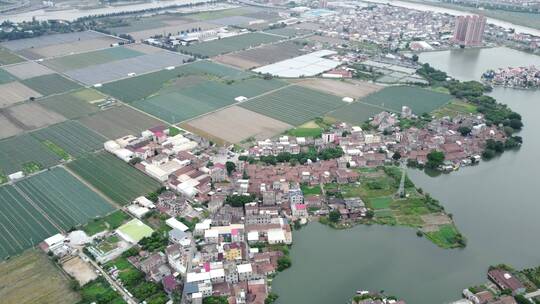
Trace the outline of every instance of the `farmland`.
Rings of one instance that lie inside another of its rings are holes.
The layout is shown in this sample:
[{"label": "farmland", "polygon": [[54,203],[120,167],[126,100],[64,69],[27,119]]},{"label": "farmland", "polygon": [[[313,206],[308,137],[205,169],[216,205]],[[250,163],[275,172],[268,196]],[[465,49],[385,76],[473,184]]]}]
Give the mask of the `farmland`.
[{"label": "farmland", "polygon": [[360,81],[347,80],[347,81],[342,80],[326,79],[316,78],[318,79],[304,79],[296,81],[297,80],[292,81],[297,85],[328,93],[337,95],[342,97],[361,98],[378,91],[383,87],[371,83]]},{"label": "farmland", "polygon": [[437,92],[416,87],[404,86],[390,86],[392,87],[387,87],[380,91],[370,95],[362,99],[363,102],[385,108],[391,111],[400,112],[402,107],[403,106],[409,106],[415,114],[429,113],[447,103],[452,99],[452,95]]},{"label": "farmland", "polygon": [[51,74],[55,72],[50,69],[35,62],[31,61],[21,63],[4,67],[3,69],[16,77],[20,79],[25,79]]},{"label": "farmland", "polygon": [[315,91],[310,89],[297,86],[289,86],[282,89],[250,100],[240,105],[249,110],[263,114],[292,125],[299,125],[305,122],[321,116],[330,111],[344,105],[340,98],[336,96]]},{"label": "farmland", "polygon": [[139,56],[144,54],[126,47],[115,47],[111,48],[79,54],[70,55],[63,57],[55,58],[44,61],[43,64],[58,72],[61,72],[88,67],[94,65],[96,65]]},{"label": "farmland", "polygon": [[47,141],[55,144],[71,156],[76,157],[101,149],[106,138],[85,127],[78,122],[74,121],[68,121],[63,123],[57,124],[31,133],[32,136],[43,142]]},{"label": "farmland", "polygon": [[27,79],[22,81],[25,85],[38,92],[44,95],[48,95],[61,93],[76,89],[81,87],[80,85],[58,74],[50,74]]},{"label": "farmland", "polygon": [[0,65],[14,64],[15,63],[23,62],[25,60],[20,57],[14,54],[3,48],[0,48]]},{"label": "farmland", "polygon": [[26,129],[30,130],[61,122],[65,120],[65,118],[59,114],[55,112],[47,110],[38,103],[34,102],[30,102],[28,103],[21,103],[7,109],[6,114],[10,115],[11,118],[15,120],[20,124],[24,125]]},{"label": "farmland", "polygon": [[69,278],[62,273],[49,259],[46,254],[38,250],[29,250],[20,256],[11,259],[0,264],[0,273],[2,273],[0,280],[0,297],[3,303],[12,303],[27,304],[40,303],[45,304],[64,303],[69,304],[79,302],[79,295],[69,287]]},{"label": "farmland", "polygon": [[10,138],[0,141],[0,170],[7,174],[9,174],[23,170],[28,170],[30,164],[39,164],[39,167],[44,168],[50,167],[58,164],[60,157],[50,151],[36,139],[28,134],[24,134],[19,136]]},{"label": "farmland", "polygon": [[2,139],[16,135],[23,131],[20,127],[20,126],[15,125],[12,121],[2,114],[0,114],[0,139]]},{"label": "farmland", "polygon": [[332,117],[338,120],[354,124],[360,124],[368,120],[368,119],[381,112],[385,109],[361,102],[353,102],[326,114],[330,117]]},{"label": "farmland", "polygon": [[260,33],[249,33],[235,36],[211,41],[199,43],[187,46],[182,46],[178,47],[179,51],[187,54],[191,54],[203,57],[211,57],[222,54],[240,50],[278,41],[284,38],[281,37]]},{"label": "farmland", "polygon": [[83,227],[83,230],[90,236],[103,231],[107,230],[111,231],[119,227],[131,217],[119,209],[118,210],[104,217],[97,219],[91,221]]},{"label": "farmland", "polygon": [[58,226],[64,230],[87,223],[90,219],[102,216],[113,211],[115,209],[100,196],[62,168],[57,167],[50,170],[23,180],[16,183],[16,187],[22,190],[34,204],[47,214],[48,218]]},{"label": "farmland", "polygon": [[131,108],[124,106],[119,106],[103,111],[98,112],[81,118],[77,120],[90,129],[110,139],[115,139],[130,134],[135,135],[146,129],[164,124],[162,122]]},{"label": "farmland", "polygon": [[301,44],[293,42],[287,41],[286,42],[278,43],[259,47],[230,54],[221,55],[214,58],[216,61],[244,69],[250,69],[273,63],[301,55]]},{"label": "farmland", "polygon": [[0,84],[3,84],[15,81],[16,79],[9,73],[4,70],[1,70],[0,68]]},{"label": "farmland", "polygon": [[106,97],[94,90],[85,88],[80,90],[57,95],[50,96],[39,100],[40,104],[44,107],[55,112],[56,112],[69,119],[74,119],[94,113],[100,110],[99,108],[91,103],[104,99]]},{"label": "farmland", "polygon": [[68,167],[111,199],[119,204],[124,205],[129,203],[135,198],[156,190],[160,187],[159,183],[141,172],[106,152],[95,154],[80,158],[68,164]]},{"label": "farmland", "polygon": [[198,118],[187,123],[187,130],[191,127],[209,134],[226,142],[233,143],[237,143],[247,138],[253,137],[257,139],[266,139],[282,132],[292,127],[292,126],[274,119],[248,110],[237,106],[233,106]]},{"label": "farmland", "polygon": [[10,83],[0,84],[0,108],[2,108],[16,103],[22,101],[27,100],[32,97],[36,98],[41,96],[41,94],[28,87],[24,85],[19,82],[8,82]]}]

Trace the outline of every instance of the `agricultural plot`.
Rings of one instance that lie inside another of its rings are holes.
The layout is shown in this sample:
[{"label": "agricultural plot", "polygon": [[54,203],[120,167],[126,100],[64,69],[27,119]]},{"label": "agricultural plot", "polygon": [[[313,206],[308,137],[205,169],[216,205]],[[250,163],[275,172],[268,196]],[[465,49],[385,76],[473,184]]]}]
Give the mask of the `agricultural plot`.
[{"label": "agricultural plot", "polygon": [[107,196],[117,203],[123,205],[130,203],[135,198],[156,190],[161,186],[158,182],[119,159],[113,155],[103,151],[102,153],[94,154],[76,160],[68,164],[69,168]]},{"label": "agricultural plot", "polygon": [[229,143],[238,143],[245,139],[252,137],[260,140],[269,138],[277,134],[279,134],[292,127],[292,126],[283,122],[237,106],[233,106],[205,116],[198,118],[187,123],[188,129],[198,130],[205,134],[209,134],[213,137]]},{"label": "agricultural plot", "polygon": [[60,158],[37,140],[28,134],[24,134],[19,136],[6,139],[0,141],[0,170],[6,174],[11,174],[20,171],[26,171],[30,170],[31,164],[38,164],[40,168],[45,168],[53,166],[59,163]]},{"label": "agricultural plot", "polygon": [[145,130],[163,124],[162,122],[138,111],[124,106],[116,107],[87,116],[80,118],[79,121],[88,128],[110,139],[115,139],[130,134],[136,135]]},{"label": "agricultural plot", "polygon": [[59,95],[55,95],[39,100],[40,104],[47,109],[56,112],[69,119],[76,119],[99,111],[99,108],[91,103],[93,103],[105,99],[105,96],[92,89],[85,89],[80,90]]},{"label": "agricultural plot", "polygon": [[2,68],[16,77],[23,80],[26,79],[45,75],[54,74],[54,71],[44,66],[32,61],[23,62],[23,63],[7,66]]},{"label": "agricultural plot", "polygon": [[6,107],[16,103],[30,99],[32,97],[36,98],[42,96],[41,94],[19,82],[9,82],[11,83],[0,84],[0,108]]},{"label": "agricultural plot", "polygon": [[23,61],[25,60],[18,56],[3,48],[0,48],[0,65],[5,65],[18,63]]},{"label": "agricultural plot", "polygon": [[30,130],[40,128],[49,125],[58,123],[66,120],[64,117],[57,113],[46,109],[39,104],[40,103],[33,102],[29,103],[22,103],[9,108],[6,110],[6,114],[17,121],[24,125],[25,129]]},{"label": "agricultural plot", "polygon": [[98,38],[106,36],[98,32],[90,31],[86,31],[84,32],[76,32],[70,33],[49,35],[45,35],[33,38],[20,39],[7,41],[0,44],[4,47],[12,51],[18,51],[31,48],[39,48],[54,45],[58,45]]},{"label": "agricultural plot", "polygon": [[275,42],[283,39],[283,37],[261,33],[248,33],[231,37],[205,42],[195,44],[187,46],[182,46],[178,47],[178,51],[188,54],[192,54],[205,57],[211,57],[230,52],[242,50],[264,44]]},{"label": "agricultural plot", "polygon": [[208,20],[209,23],[211,23],[222,26],[238,26],[250,24],[248,23],[257,19],[245,16],[240,16],[236,15],[238,16],[228,16],[211,20]]},{"label": "agricultural plot", "polygon": [[123,46],[121,47],[114,47],[106,49],[79,54],[70,55],[62,57],[50,59],[43,62],[43,64],[58,72],[63,72],[71,70],[85,68],[90,66],[102,64],[139,56],[145,54]]},{"label": "agricultural plot", "polygon": [[24,130],[15,124],[3,114],[0,113],[0,139],[2,139],[16,135],[22,132]]},{"label": "agricultural plot", "polygon": [[37,244],[46,238],[59,232],[59,229],[49,222],[45,216],[41,213],[12,185],[0,186],[0,258],[5,258],[19,253]]},{"label": "agricultural plot", "polygon": [[437,92],[416,87],[404,86],[394,86],[390,87],[387,87],[380,91],[370,95],[362,99],[363,102],[385,108],[391,111],[400,112],[403,105],[404,106],[409,106],[413,112],[419,115],[423,113],[429,113],[449,102],[452,98],[452,95]]},{"label": "agricultural plot", "polygon": [[278,28],[267,30],[264,31],[264,32],[276,35],[282,36],[285,38],[292,38],[297,36],[306,35],[312,33],[312,31],[308,29],[297,28],[293,26],[287,26],[289,27]]},{"label": "agricultural plot", "polygon": [[9,73],[4,70],[1,70],[0,68],[0,84],[3,84],[11,82],[16,81],[16,78],[14,77]]},{"label": "agricultural plot", "polygon": [[96,65],[89,66],[84,68],[76,69],[65,72],[69,77],[83,83],[90,85],[100,84],[109,82],[140,74],[152,72],[169,67],[182,65],[190,58],[189,56],[166,51],[152,54],[146,54],[134,57]]},{"label": "agricultural plot", "polygon": [[58,74],[50,74],[27,79],[22,81],[25,85],[40,93],[45,96],[49,95],[61,93],[77,89],[82,87],[78,84]]},{"label": "agricultural plot", "polygon": [[301,46],[293,42],[287,41],[285,42],[262,46],[257,48],[246,50],[230,54],[221,55],[214,58],[216,61],[243,69],[251,69],[295,57],[302,54],[301,49],[300,51]]},{"label": "agricultural plot", "polygon": [[205,22],[189,22],[185,20],[180,20],[184,23],[176,22],[168,22],[163,24],[163,26],[154,28],[136,31],[130,32],[126,32],[136,40],[142,40],[157,35],[163,35],[165,36],[169,34],[173,35],[177,35],[183,32],[190,31],[193,29],[199,29],[202,31],[213,29],[219,26],[216,24]]},{"label": "agricultural plot", "polygon": [[103,144],[106,140],[106,138],[85,127],[76,121],[68,121],[32,132],[31,135],[42,142],[52,143],[60,148],[71,156],[78,157],[87,153],[95,151],[103,148]]},{"label": "agricultural plot", "polygon": [[32,60],[39,59],[64,56],[71,54],[87,52],[100,49],[107,48],[114,44],[121,42],[123,40],[110,36],[102,36],[97,38],[56,45],[52,45],[40,48],[28,49],[18,52],[23,56]]},{"label": "agricultural plot", "polygon": [[360,124],[368,120],[375,115],[386,110],[372,105],[359,102],[353,102],[355,103],[348,104],[333,111],[326,114],[330,117],[334,118],[339,121],[347,122],[353,124]]},{"label": "agricultural plot", "polygon": [[342,97],[361,98],[378,91],[383,87],[370,83],[361,81],[346,81],[330,79],[315,78],[313,79],[304,79],[297,81],[293,81],[297,85],[313,89],[332,94],[338,95]]},{"label": "agricultural plot", "polygon": [[77,303],[80,299],[79,294],[70,288],[69,278],[60,271],[49,259],[45,253],[37,249],[27,251],[21,255],[13,258],[0,264],[0,272],[2,275],[0,278],[0,297],[3,303],[14,303],[25,304],[40,303],[44,304],[61,303]]},{"label": "agricultural plot", "polygon": [[115,210],[113,206],[106,202],[106,200],[93,191],[72,175],[62,168],[58,167],[53,169],[20,181],[16,183],[16,187],[23,191],[25,195],[30,201],[47,215],[48,219],[54,223],[58,227],[65,230],[87,223],[90,219],[103,216]]},{"label": "agricultural plot", "polygon": [[240,105],[247,109],[282,121],[291,125],[299,125],[305,122],[324,115],[326,113],[344,105],[340,98],[336,96],[315,91],[310,89],[297,86],[289,86],[282,89],[250,100]]}]

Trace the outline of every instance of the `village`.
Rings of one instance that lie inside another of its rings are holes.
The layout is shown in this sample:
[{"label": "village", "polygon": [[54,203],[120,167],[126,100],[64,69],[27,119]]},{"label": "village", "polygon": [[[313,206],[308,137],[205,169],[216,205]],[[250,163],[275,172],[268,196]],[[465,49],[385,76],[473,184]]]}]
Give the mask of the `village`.
[{"label": "village", "polygon": [[496,86],[501,86],[514,88],[531,89],[540,87],[540,70],[534,66],[528,67],[514,67],[501,68],[496,70],[492,70],[485,72],[482,76],[482,80],[491,85]]}]

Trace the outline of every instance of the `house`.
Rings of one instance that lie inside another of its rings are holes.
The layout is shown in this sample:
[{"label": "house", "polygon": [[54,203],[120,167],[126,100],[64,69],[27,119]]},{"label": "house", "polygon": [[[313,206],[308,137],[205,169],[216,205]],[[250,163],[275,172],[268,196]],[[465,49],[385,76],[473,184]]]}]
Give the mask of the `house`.
[{"label": "house", "polygon": [[295,205],[291,205],[292,213],[293,216],[299,218],[306,218],[308,217],[308,213],[307,206],[306,204],[293,204]]},{"label": "house", "polygon": [[301,190],[302,189],[290,189],[288,194],[289,196],[289,201],[291,205],[302,203],[303,203],[303,194]]},{"label": "house", "polygon": [[167,257],[168,264],[172,267],[175,272],[182,274],[186,274],[187,261],[189,258],[189,249],[185,248],[179,244],[172,244],[165,249],[165,253]]},{"label": "house", "polygon": [[492,281],[502,290],[508,289],[511,290],[513,295],[521,294],[525,292],[525,287],[521,281],[508,271],[502,269],[496,268],[488,271],[488,278]]},{"label": "house", "polygon": [[157,267],[166,263],[166,257],[164,253],[160,252],[157,253],[153,254],[146,259],[140,263],[140,270],[148,274],[149,272],[150,274],[151,269]]},{"label": "house", "polygon": [[179,284],[176,279],[173,275],[166,275],[162,280],[162,284],[165,291],[169,294],[171,294],[175,291],[179,289]]},{"label": "house", "polygon": [[179,244],[186,247],[190,245],[191,243],[191,236],[190,234],[179,229],[174,228],[168,232],[169,240],[173,243]]}]

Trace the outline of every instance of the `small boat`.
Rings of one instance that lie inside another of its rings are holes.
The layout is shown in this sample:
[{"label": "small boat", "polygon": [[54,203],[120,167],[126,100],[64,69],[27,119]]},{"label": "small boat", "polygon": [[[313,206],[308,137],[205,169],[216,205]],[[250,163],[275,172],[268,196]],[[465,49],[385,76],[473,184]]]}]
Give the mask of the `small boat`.
[{"label": "small boat", "polygon": [[356,293],[358,295],[365,295],[369,294],[369,291],[363,290],[357,290]]}]

